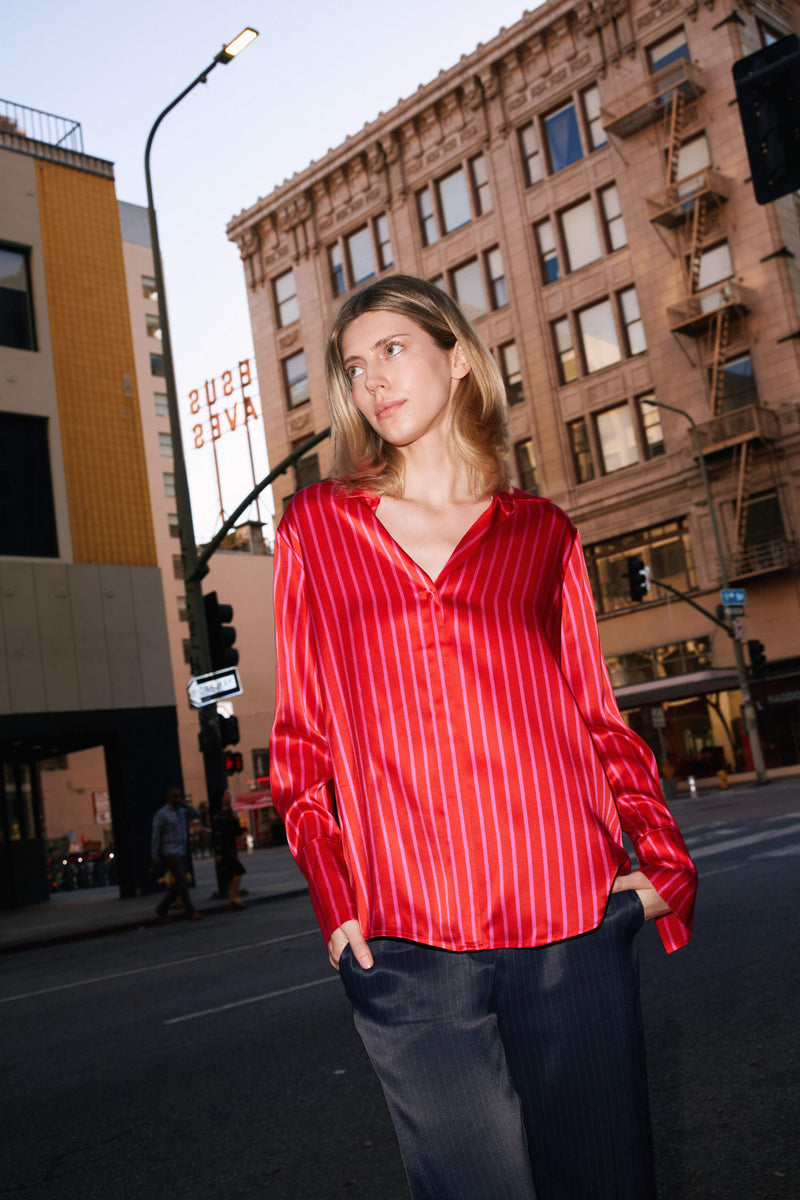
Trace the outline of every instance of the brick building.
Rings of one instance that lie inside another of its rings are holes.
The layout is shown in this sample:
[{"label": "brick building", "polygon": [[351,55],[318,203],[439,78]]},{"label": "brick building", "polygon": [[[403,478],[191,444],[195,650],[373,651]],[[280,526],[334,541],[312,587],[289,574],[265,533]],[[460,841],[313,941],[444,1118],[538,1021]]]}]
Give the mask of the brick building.
[{"label": "brick building", "polygon": [[[753,688],[767,764],[772,769],[800,760],[800,617],[797,588],[800,451],[800,207],[794,194],[762,207],[754,201],[732,77],[734,61],[792,30],[798,13],[783,0],[724,2],[618,0],[606,5],[549,0],[231,220],[227,232],[240,249],[248,290],[268,447],[272,463],[327,424],[322,373],[324,331],[342,296],[381,272],[404,271],[436,281],[462,303],[498,359],[508,385],[514,456],[519,486],[548,495],[568,512],[580,528],[593,583],[603,645],[620,704],[628,719],[680,776],[751,767],[731,639],[712,619],[657,585],[640,605],[631,604],[625,558],[641,555],[654,576],[714,614],[723,580],[747,588],[742,637],[763,642],[768,662]],[[279,513],[291,491],[326,472],[325,443],[274,488]],[[710,482],[705,488],[691,422],[697,427]]]}]

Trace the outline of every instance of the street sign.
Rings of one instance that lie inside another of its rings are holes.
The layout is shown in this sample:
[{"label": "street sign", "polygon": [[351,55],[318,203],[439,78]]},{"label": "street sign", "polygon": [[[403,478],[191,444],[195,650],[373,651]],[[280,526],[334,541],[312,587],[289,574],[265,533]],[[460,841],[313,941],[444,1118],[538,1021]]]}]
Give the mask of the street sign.
[{"label": "street sign", "polygon": [[187,691],[191,707],[200,708],[226,698],[240,694],[242,689],[236,668],[231,667],[194,677],[188,682]]},{"label": "street sign", "polygon": [[720,593],[722,605],[726,607],[730,607],[743,606],[746,602],[746,590],[743,588],[723,588]]}]

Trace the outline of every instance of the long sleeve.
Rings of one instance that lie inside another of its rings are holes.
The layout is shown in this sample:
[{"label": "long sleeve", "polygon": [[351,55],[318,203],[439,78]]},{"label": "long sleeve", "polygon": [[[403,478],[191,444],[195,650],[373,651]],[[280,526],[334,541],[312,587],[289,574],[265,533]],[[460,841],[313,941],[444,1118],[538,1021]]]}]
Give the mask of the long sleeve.
[{"label": "long sleeve", "polygon": [[309,885],[311,900],[326,941],[334,930],[346,920],[358,917],[342,846],[341,832],[336,819],[331,759],[306,591],[303,566],[299,553],[289,543],[288,536],[279,530],[276,538],[274,596],[277,651],[276,706],[270,749],[270,780],[274,806],[285,822],[288,844]]},{"label": "long sleeve", "polygon": [[696,870],[673,818],[662,797],[655,759],[648,746],[626,725],[619,712],[603,659],[591,591],[580,542],[576,535],[566,566],[562,599],[561,666],[606,771],[623,829],[633,841],[640,868],[673,911],[656,922],[665,948],[672,952],[690,939],[696,886]]}]

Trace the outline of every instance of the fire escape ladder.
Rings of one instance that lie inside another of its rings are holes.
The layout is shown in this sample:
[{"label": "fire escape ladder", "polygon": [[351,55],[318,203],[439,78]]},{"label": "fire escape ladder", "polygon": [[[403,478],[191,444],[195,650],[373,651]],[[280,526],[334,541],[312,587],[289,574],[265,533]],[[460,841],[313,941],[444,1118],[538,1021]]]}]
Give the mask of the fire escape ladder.
[{"label": "fire escape ladder", "polygon": [[704,233],[705,221],[705,201],[701,195],[694,199],[691,229],[691,239],[689,259],[689,291],[691,295],[697,294],[698,289],[702,256],[701,245]]},{"label": "fire escape ladder", "polygon": [[737,494],[735,513],[736,541],[738,557],[742,557],[746,544],[747,522],[747,505],[750,487],[750,478],[752,467],[752,443],[748,441],[741,444],[739,451],[739,464]]},{"label": "fire escape ladder", "polygon": [[722,410],[722,404],[725,378],[724,372],[730,328],[730,310],[725,308],[718,311],[715,316],[714,323],[710,394],[712,416],[719,416]]},{"label": "fire escape ladder", "polygon": [[666,183],[667,187],[677,182],[681,134],[683,130],[685,102],[681,88],[676,88],[672,95],[672,100],[665,118],[668,142],[667,151],[667,168]]}]

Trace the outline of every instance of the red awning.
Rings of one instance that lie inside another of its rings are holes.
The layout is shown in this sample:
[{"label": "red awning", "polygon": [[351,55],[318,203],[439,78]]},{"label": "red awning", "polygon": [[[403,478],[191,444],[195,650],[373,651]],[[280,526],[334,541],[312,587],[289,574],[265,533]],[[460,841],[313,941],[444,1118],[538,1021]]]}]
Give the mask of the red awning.
[{"label": "red awning", "polygon": [[248,791],[237,796],[233,799],[231,806],[233,810],[242,811],[259,809],[272,806],[271,792],[269,788]]}]

